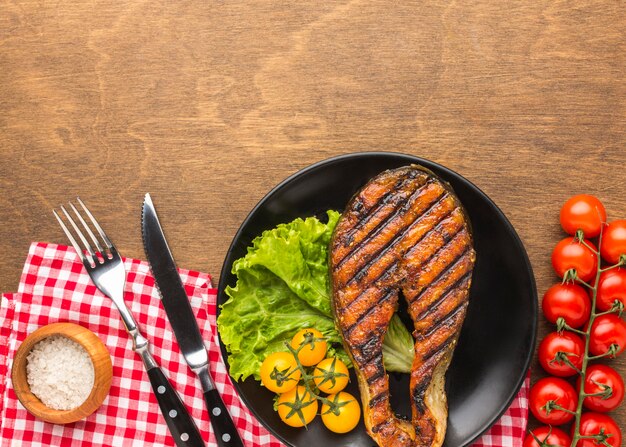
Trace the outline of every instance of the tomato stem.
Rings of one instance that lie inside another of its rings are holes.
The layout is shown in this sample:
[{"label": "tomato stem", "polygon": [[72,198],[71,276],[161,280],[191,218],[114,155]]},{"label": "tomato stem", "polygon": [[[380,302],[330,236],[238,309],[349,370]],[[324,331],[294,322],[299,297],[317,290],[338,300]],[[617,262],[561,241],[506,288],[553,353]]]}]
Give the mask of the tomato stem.
[{"label": "tomato stem", "polygon": [[[581,419],[583,407],[583,403],[586,396],[585,389],[585,385],[587,374],[587,368],[590,361],[599,358],[609,355],[608,352],[600,356],[593,357],[589,355],[591,329],[595,319],[598,315],[596,313],[597,295],[600,276],[602,272],[601,263],[601,257],[599,249],[594,249],[581,238],[581,242],[585,244],[597,257],[597,264],[595,280],[592,286],[576,276],[575,280],[586,286],[591,290],[591,310],[589,322],[585,327],[585,331],[575,331],[584,336],[585,344],[583,359],[579,374],[580,374],[581,385],[579,388],[579,393],[578,400],[573,427],[573,433],[571,447],[576,447],[579,441],[583,437],[580,432]],[[604,223],[600,229],[600,233],[598,239],[598,247],[601,247],[604,227]],[[605,437],[601,442],[607,442]]]},{"label": "tomato stem", "polygon": [[567,447],[565,446],[559,446],[551,444],[548,444],[548,441],[552,433],[552,426],[549,426],[549,428],[548,432],[544,438],[543,440],[540,440],[531,430],[530,433],[536,442],[538,443],[539,447]]},{"label": "tomato stem", "polygon": [[[619,267],[626,265],[620,261],[618,263],[602,269],[600,269],[602,273],[612,270],[616,268],[621,268]],[[622,256],[624,256],[623,254]]]},{"label": "tomato stem", "polygon": [[621,303],[621,301],[616,300],[612,307],[609,310],[594,314],[597,316],[596,317],[604,315],[616,313],[620,315],[623,311],[623,303]]},{"label": "tomato stem", "polygon": [[555,363],[561,365],[564,363],[573,369],[580,375],[580,371],[569,359],[570,356],[579,357],[578,355],[571,352],[559,351],[555,355],[553,359],[549,363],[551,365]]},{"label": "tomato stem", "polygon": [[577,270],[573,268],[571,268],[566,271],[563,276],[562,282],[563,284],[572,282],[576,282],[578,278]]},{"label": "tomato stem", "polygon": [[580,278],[580,277],[577,276],[573,279],[577,282],[592,290],[596,289],[593,286]]},{"label": "tomato stem", "polygon": [[562,411],[566,413],[573,414],[577,414],[573,411],[568,409],[561,406],[554,400],[548,400],[542,408],[545,411],[546,415],[550,415],[551,412],[555,410]]},{"label": "tomato stem", "polygon": [[599,433],[595,435],[581,435],[580,434],[579,439],[592,439],[596,441],[596,445],[598,442],[602,445],[609,447],[613,446],[606,441],[614,435],[610,433],[608,433],[608,434],[604,432],[604,428],[601,428]]},{"label": "tomato stem", "polygon": [[333,408],[333,402],[330,400],[316,393],[310,383],[313,382],[314,374],[309,374],[306,368],[304,367],[299,359],[298,354],[303,347],[306,346],[306,343],[302,343],[297,349],[294,349],[289,342],[285,342],[285,345],[295,358],[297,366],[301,373],[301,380],[306,389],[315,399],[319,400],[322,404],[326,404]]},{"label": "tomato stem", "polygon": [[303,415],[302,409],[310,405],[314,402],[313,400],[305,401],[306,391],[303,396],[298,395],[298,391],[296,388],[295,402],[287,402],[279,403],[278,406],[282,405],[291,409],[287,414],[285,418],[288,419],[296,414],[306,429],[308,429],[304,414]]},{"label": "tomato stem", "polygon": [[599,249],[592,247],[589,243],[588,244],[584,238],[583,239],[579,239],[580,243],[581,243],[597,256],[598,256],[598,262],[600,259],[600,253]]},{"label": "tomato stem", "polygon": [[613,396],[613,388],[609,385],[592,380],[593,383],[597,386],[603,390],[595,393],[584,393],[585,398],[586,397],[595,397],[600,396],[604,399],[608,399]]},{"label": "tomato stem", "polygon": [[564,329],[565,330],[583,335],[583,336],[587,334],[586,332],[569,326],[563,317],[559,317],[557,320],[557,331],[561,333]]},{"label": "tomato stem", "polygon": [[614,358],[619,350],[619,345],[615,344],[612,344],[606,352],[602,354],[595,356],[591,356],[590,355],[589,360],[594,360],[601,359],[607,357],[612,357]]}]

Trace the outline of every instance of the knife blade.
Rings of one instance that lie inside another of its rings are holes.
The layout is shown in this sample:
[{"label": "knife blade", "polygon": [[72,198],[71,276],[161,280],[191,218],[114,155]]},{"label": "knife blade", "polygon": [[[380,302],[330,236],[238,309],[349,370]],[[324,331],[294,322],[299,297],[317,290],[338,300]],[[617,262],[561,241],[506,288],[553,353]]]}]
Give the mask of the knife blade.
[{"label": "knife blade", "polygon": [[209,373],[208,354],[195,317],[180,277],[169,246],[166,240],[149,192],[145,197],[142,209],[142,234],[145,252],[159,292],[162,303],[184,358],[190,368],[199,378],[207,407],[209,411],[211,424],[219,447],[243,447],[243,443]]}]

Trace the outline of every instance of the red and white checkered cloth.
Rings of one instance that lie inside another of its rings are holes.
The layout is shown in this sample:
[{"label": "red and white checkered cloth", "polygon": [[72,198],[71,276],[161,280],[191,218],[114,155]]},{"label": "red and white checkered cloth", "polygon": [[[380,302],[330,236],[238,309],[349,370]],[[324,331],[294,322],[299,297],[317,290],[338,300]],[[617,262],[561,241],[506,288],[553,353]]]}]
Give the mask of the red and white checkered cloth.
[{"label": "red and white checkered cloth", "polygon": [[[89,278],[73,249],[53,244],[32,243],[17,293],[3,295],[0,313],[0,446],[79,446],[174,445],[161,414],[140,360],[132,350],[132,344],[112,303],[98,291]],[[19,345],[27,335],[39,327],[56,321],[69,321],[85,326],[98,335],[110,351],[113,365],[113,380],[109,395],[97,411],[82,421],[66,425],[56,425],[41,421],[28,413],[18,401],[11,383],[10,372],[13,357]],[[127,272],[126,300],[140,327],[151,343],[153,354],[176,388],[198,424],[204,439],[211,446],[216,446],[199,383],[184,361],[163,310],[147,263],[131,259],[124,259]],[[181,269],[181,276],[208,348],[212,375],[246,446],[255,447],[283,447],[281,443],[264,428],[243,405],[227,374],[216,337],[215,322],[216,290],[212,288],[210,275]],[[528,380],[506,415],[472,447],[521,447],[526,427],[528,411],[527,394]]]}]

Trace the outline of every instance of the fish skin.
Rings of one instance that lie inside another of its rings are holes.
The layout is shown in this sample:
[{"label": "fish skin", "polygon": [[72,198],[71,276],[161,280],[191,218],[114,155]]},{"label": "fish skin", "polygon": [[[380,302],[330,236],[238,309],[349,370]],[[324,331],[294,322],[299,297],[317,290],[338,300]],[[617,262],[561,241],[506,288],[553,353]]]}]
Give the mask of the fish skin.
[{"label": "fish skin", "polygon": [[[431,172],[419,166],[412,165],[383,172],[371,180],[350,200],[333,234],[330,253],[330,266],[333,313],[347,351],[353,362],[359,383],[365,425],[368,433],[380,447],[440,447],[445,437],[447,412],[445,389],[445,374],[451,359],[467,309],[471,279],[475,258],[469,222],[459,201],[450,187]],[[410,378],[411,422],[397,417],[390,405],[388,376],[383,365],[382,342],[401,295],[407,302],[408,312],[414,324],[415,355]]]}]

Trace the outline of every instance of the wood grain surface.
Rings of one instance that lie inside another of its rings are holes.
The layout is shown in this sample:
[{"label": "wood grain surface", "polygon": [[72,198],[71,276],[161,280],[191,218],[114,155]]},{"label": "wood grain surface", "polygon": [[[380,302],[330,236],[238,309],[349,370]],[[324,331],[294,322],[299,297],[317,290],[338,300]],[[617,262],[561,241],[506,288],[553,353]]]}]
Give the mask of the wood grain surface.
[{"label": "wood grain surface", "polygon": [[[550,251],[562,236],[557,218],[560,205],[570,194],[586,192],[600,196],[612,218],[626,217],[626,7],[622,0],[575,2],[561,0],[489,1],[327,1],[323,2],[215,1],[86,1],[0,0],[0,291],[15,290],[30,241],[66,242],[50,210],[79,194],[90,206],[125,256],[144,258],[138,221],[143,193],[151,191],[179,266],[211,272],[216,281],[225,253],[238,226],[257,201],[280,180],[313,162],[342,153],[377,150],[403,152],[431,159],[462,174],[488,194],[503,210],[524,240],[535,272],[540,296],[557,279],[550,267]],[[614,413],[621,427],[626,427],[625,407]],[[612,363],[625,373],[624,357]],[[541,335],[550,328],[542,321]]]}]

